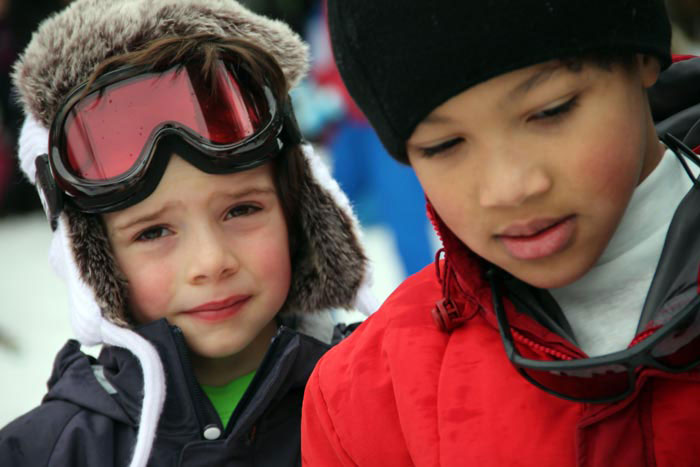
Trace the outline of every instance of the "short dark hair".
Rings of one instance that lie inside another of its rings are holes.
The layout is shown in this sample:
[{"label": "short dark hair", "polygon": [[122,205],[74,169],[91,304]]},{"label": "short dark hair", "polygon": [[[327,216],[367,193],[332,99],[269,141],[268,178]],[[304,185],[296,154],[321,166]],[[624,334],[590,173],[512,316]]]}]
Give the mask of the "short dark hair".
[{"label": "short dark hair", "polygon": [[636,53],[626,53],[613,50],[604,49],[596,51],[588,52],[582,55],[569,57],[560,60],[571,69],[576,69],[585,64],[589,64],[610,72],[614,66],[619,66],[626,70],[632,70],[636,63]]}]

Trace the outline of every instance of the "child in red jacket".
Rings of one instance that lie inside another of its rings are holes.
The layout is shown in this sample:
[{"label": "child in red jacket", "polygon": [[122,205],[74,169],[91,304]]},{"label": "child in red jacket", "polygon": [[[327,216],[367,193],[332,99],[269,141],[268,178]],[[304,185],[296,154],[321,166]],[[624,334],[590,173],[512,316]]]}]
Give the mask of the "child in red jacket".
[{"label": "child in red jacket", "polygon": [[348,340],[320,360],[306,389],[302,426],[302,455],[306,465],[418,466],[511,465],[593,466],[598,465],[699,465],[700,398],[700,338],[698,278],[699,255],[696,175],[698,160],[690,149],[700,145],[697,81],[700,71],[698,59],[671,64],[669,23],[661,0],[401,2],[392,1],[330,0],[329,23],[336,61],[349,91],[377,131],[391,155],[414,168],[428,199],[428,211],[443,242],[445,258],[410,278]]}]

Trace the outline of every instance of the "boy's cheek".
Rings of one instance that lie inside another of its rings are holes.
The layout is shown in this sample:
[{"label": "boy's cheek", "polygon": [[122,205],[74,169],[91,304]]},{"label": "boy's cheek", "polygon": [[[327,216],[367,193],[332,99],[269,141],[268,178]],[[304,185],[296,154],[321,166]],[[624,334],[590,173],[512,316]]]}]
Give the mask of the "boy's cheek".
[{"label": "boy's cheek", "polygon": [[235,256],[240,269],[238,274],[246,270],[258,281],[267,281],[273,278],[279,278],[290,280],[291,274],[291,264],[288,234],[281,209],[277,214],[275,221],[270,223],[264,230],[259,231],[243,240],[239,240],[235,246],[230,246],[231,254]]},{"label": "boy's cheek", "polygon": [[273,295],[281,297],[286,297],[291,283],[291,263],[289,255],[289,249],[287,244],[280,242],[263,249],[260,249],[256,260],[259,269],[256,276],[265,283],[260,285],[266,288],[270,288]]},{"label": "boy's cheek", "polygon": [[576,167],[573,173],[581,175],[572,178],[586,184],[589,191],[599,192],[599,197],[614,200],[627,199],[629,189],[633,191],[639,181],[639,175],[645,160],[644,145],[644,134],[641,128],[641,124],[630,117],[627,113],[613,112],[607,115],[602,115],[598,121],[592,120],[591,124],[582,130],[583,137],[579,144],[571,147],[576,153],[573,158],[576,162]]},{"label": "boy's cheek", "polygon": [[129,299],[134,315],[139,322],[144,323],[150,322],[161,318],[167,315],[173,304],[170,303],[171,299],[172,280],[173,275],[170,271],[160,268],[156,271],[144,267],[141,274],[134,278],[129,278]]},{"label": "boy's cheek", "polygon": [[269,272],[285,268],[289,268],[289,247],[285,244],[279,244],[273,245],[258,250],[258,255],[257,255],[260,266],[264,271]]},{"label": "boy's cheek", "polygon": [[607,200],[613,203],[622,201],[626,202],[637,184],[641,165],[640,157],[635,158],[630,152],[629,146],[623,147],[613,144],[601,145],[591,149],[588,157],[582,157],[575,173],[581,174],[573,180],[586,181],[589,186],[584,191],[603,200]]}]

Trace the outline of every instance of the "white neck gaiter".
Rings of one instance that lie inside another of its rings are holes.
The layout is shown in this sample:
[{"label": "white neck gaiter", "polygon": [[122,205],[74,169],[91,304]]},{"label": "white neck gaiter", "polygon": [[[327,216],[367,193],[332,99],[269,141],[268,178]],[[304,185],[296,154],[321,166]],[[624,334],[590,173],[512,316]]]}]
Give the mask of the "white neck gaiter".
[{"label": "white neck gaiter", "polygon": [[667,149],[658,165],[636,189],[617,230],[595,265],[580,279],[564,287],[548,290],[560,306],[571,326],[580,348],[589,356],[598,356],[626,349],[634,338],[642,308],[658,262],[672,217],[678,205],[691,187],[692,182],[675,155]]}]

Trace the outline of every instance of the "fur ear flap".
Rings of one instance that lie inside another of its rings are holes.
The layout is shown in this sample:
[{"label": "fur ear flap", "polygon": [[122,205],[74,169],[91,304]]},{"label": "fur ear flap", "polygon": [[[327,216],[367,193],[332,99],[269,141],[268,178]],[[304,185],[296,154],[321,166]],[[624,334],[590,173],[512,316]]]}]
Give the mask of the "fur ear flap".
[{"label": "fur ear flap", "polygon": [[346,210],[334,197],[335,191],[342,194],[336,184],[322,186],[317,173],[313,173],[309,158],[316,157],[307,147],[302,188],[299,194],[299,203],[303,237],[300,242],[300,259],[295,266],[289,296],[285,306],[285,311],[298,312],[331,308],[351,308],[354,302],[361,284],[367,276],[367,261],[360,243],[358,230],[348,202]]},{"label": "fur ear flap", "polygon": [[96,301],[104,318],[119,326],[130,327],[136,323],[128,311],[128,283],[117,264],[112,251],[103,222],[98,215],[87,215],[68,208],[64,211],[68,221],[72,252],[82,278],[94,292]]}]

